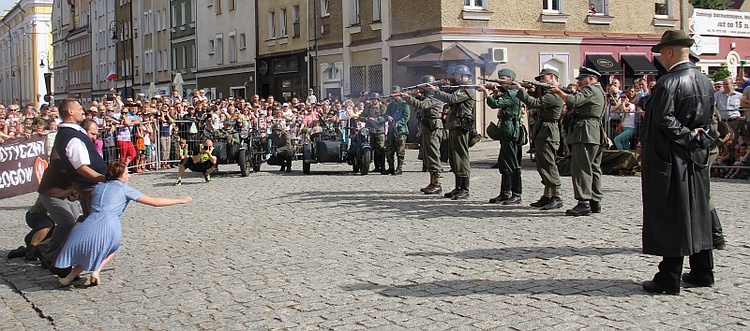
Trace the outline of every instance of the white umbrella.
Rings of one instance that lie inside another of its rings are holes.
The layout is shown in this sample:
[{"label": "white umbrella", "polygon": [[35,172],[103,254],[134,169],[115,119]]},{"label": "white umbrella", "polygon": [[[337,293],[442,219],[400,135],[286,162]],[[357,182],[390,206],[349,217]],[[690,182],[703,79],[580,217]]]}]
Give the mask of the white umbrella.
[{"label": "white umbrella", "polygon": [[149,99],[153,98],[156,94],[156,86],[154,82],[151,82],[149,88],[148,93],[148,97]]},{"label": "white umbrella", "polygon": [[178,91],[179,95],[182,95],[183,93],[183,86],[184,82],[181,73],[176,73],[175,76],[173,83],[174,85],[174,90]]}]

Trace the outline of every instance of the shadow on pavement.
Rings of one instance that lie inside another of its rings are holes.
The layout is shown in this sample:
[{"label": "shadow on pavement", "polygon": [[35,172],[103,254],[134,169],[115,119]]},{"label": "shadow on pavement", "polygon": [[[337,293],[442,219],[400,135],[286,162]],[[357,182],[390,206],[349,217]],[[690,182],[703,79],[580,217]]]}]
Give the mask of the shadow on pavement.
[{"label": "shadow on pavement", "polygon": [[437,256],[446,256],[465,259],[476,259],[499,260],[506,261],[510,260],[541,259],[551,259],[561,257],[584,256],[599,256],[619,254],[639,254],[641,250],[633,248],[607,248],[585,247],[508,247],[504,248],[471,250],[458,252],[416,252],[406,253],[407,256],[420,256],[424,257]]},{"label": "shadow on pavement", "polygon": [[[448,215],[465,214],[478,219],[502,217],[506,219],[510,218],[515,222],[537,217],[546,217],[563,214],[567,206],[554,210],[542,211],[537,208],[530,207],[526,201],[518,205],[508,206],[487,203],[483,198],[482,201],[470,200],[454,201],[439,195],[427,195],[419,193],[418,188],[414,188],[415,193],[395,193],[387,191],[326,191],[286,193],[279,198],[283,201],[327,204],[343,205],[367,209],[379,213],[395,212],[402,216],[424,219],[432,218],[441,213]],[[574,220],[573,216],[560,220]],[[449,191],[444,188],[444,193]]]},{"label": "shadow on pavement", "polygon": [[480,294],[497,295],[526,294],[548,294],[616,297],[627,297],[635,295],[648,295],[641,290],[641,285],[631,280],[617,279],[554,279],[497,281],[482,279],[439,281],[415,284],[395,285],[383,285],[368,283],[357,284],[341,287],[346,291],[373,291],[383,296],[392,297],[454,297]]}]

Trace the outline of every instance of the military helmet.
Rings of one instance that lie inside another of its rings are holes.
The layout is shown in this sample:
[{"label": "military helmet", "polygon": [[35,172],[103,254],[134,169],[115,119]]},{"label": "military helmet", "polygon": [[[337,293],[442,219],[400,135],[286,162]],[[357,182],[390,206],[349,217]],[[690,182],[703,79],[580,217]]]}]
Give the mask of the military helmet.
[{"label": "military helmet", "polygon": [[393,85],[395,86],[392,86],[392,92],[395,93],[399,93],[401,91],[401,87],[397,85]]},{"label": "military helmet", "polygon": [[272,130],[279,130],[283,131],[283,126],[279,123],[278,123],[274,125],[273,126]]},{"label": "military helmet", "polygon": [[463,75],[461,76],[465,75],[472,76],[472,74],[468,66],[464,65],[458,65],[454,67],[452,71],[452,74]]},{"label": "military helmet", "polygon": [[517,79],[516,78],[516,74],[513,70],[505,68],[504,69],[500,69],[497,74],[498,74],[498,78],[502,77],[504,76],[509,77],[513,80]]},{"label": "military helmet", "polygon": [[369,98],[370,100],[375,99],[380,99],[381,97],[379,93],[377,92],[373,92],[369,94]]},{"label": "military helmet", "polygon": [[426,75],[421,77],[421,83],[431,83],[435,81],[436,80],[434,76],[430,75]]}]

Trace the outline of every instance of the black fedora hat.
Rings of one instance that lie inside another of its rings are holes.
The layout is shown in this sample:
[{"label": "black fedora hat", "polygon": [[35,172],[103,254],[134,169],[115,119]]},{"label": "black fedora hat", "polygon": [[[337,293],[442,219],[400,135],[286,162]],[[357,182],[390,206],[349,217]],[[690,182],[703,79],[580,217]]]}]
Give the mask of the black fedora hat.
[{"label": "black fedora hat", "polygon": [[684,31],[680,30],[669,30],[665,31],[661,38],[659,43],[651,48],[651,52],[660,52],[661,47],[679,45],[689,47],[694,44],[694,40],[687,35]]}]

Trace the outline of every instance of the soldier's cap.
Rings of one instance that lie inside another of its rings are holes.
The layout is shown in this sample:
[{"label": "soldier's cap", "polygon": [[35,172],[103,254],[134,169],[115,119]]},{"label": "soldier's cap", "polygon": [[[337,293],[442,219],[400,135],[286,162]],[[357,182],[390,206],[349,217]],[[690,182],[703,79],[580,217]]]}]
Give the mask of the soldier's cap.
[{"label": "soldier's cap", "polygon": [[229,118],[228,118],[223,121],[223,123],[226,125],[234,125],[235,123],[235,121]]},{"label": "soldier's cap", "polygon": [[545,68],[543,69],[542,69],[539,75],[535,77],[536,82],[537,81],[540,81],[542,77],[549,74],[553,74],[557,77],[559,78],[559,73],[558,71],[551,68]]},{"label": "soldier's cap", "polygon": [[593,69],[582,66],[579,69],[579,75],[574,79],[579,79],[585,77],[589,77],[593,76],[598,78],[602,77],[600,73]]},{"label": "soldier's cap", "polygon": [[395,85],[393,86],[392,87],[392,92],[396,93],[401,91],[401,87],[396,85]]},{"label": "soldier's cap", "polygon": [[693,45],[695,41],[687,35],[684,31],[680,30],[669,30],[665,31],[661,38],[659,43],[651,48],[651,51],[659,53],[661,48],[668,46],[675,46],[677,45],[682,46],[689,47]]},{"label": "soldier's cap", "polygon": [[696,53],[691,49],[690,48],[689,55],[689,60],[694,63],[697,63],[701,61],[701,60],[697,53]]},{"label": "soldier's cap", "polygon": [[504,69],[500,69],[497,74],[498,74],[498,78],[502,77],[504,76],[509,77],[513,80],[517,79],[516,78],[516,74],[513,70],[505,68]]}]

